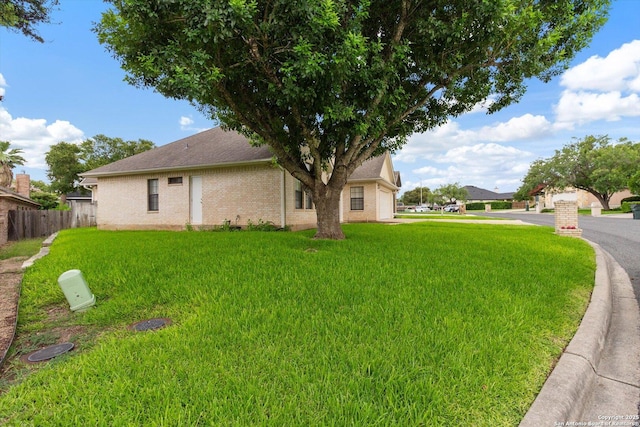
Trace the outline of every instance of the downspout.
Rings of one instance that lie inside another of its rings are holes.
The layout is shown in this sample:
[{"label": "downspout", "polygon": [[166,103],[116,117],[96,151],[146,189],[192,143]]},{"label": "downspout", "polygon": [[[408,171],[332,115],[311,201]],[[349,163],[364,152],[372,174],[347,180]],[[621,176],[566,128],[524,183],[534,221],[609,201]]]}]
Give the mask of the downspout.
[{"label": "downspout", "polygon": [[285,173],[286,173],[285,169],[282,168],[281,183],[281,201],[280,199],[281,208],[280,206],[281,211],[280,215],[281,227],[284,228],[286,227],[286,200],[285,185],[286,177]]}]

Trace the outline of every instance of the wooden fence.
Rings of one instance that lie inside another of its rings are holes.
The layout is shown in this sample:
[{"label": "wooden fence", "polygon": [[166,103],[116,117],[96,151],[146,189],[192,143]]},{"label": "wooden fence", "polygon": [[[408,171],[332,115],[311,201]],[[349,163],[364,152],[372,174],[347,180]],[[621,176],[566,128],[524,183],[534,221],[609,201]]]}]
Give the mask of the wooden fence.
[{"label": "wooden fence", "polygon": [[89,208],[79,209],[73,206],[71,211],[43,210],[24,210],[20,211],[12,210],[8,212],[8,241],[14,241],[32,238],[48,236],[63,229],[96,226],[95,204]]}]

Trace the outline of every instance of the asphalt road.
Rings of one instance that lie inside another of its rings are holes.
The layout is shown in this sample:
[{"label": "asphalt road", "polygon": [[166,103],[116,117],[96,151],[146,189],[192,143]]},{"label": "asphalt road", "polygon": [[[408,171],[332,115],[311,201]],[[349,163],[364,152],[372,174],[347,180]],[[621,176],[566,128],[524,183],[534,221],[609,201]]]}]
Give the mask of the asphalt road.
[{"label": "asphalt road", "polygon": [[[579,215],[579,226],[583,231],[582,236],[586,239],[598,244],[614,258],[625,270],[630,277],[636,298],[640,304],[640,220],[634,220],[628,214],[623,217],[617,215],[613,216],[607,215],[596,217]],[[540,214],[528,212],[520,213],[485,213],[481,215],[518,219],[530,223],[554,227],[555,219],[553,214]]]}]

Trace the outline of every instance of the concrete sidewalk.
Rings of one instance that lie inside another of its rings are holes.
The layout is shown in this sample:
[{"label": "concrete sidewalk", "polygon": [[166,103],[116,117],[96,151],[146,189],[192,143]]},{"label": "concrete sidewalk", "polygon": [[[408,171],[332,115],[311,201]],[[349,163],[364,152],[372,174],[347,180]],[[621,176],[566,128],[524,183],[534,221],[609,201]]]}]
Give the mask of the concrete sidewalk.
[{"label": "concrete sidewalk", "polygon": [[628,275],[616,261],[596,244],[591,243],[596,253],[597,268],[594,289],[589,306],[577,332],[544,385],[540,393],[522,421],[519,427],[568,426],[576,425],[605,426],[640,426],[638,415],[640,400],[640,311]]}]

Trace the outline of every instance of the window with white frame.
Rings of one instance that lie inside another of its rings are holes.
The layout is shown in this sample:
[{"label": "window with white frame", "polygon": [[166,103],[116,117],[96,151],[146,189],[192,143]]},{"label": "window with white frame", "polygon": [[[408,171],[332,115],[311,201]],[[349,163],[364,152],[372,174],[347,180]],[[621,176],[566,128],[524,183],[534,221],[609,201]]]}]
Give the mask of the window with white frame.
[{"label": "window with white frame", "polygon": [[301,182],[297,180],[295,182],[295,209],[313,209],[313,203],[311,194],[307,191],[305,191]]},{"label": "window with white frame", "polygon": [[351,210],[364,210],[364,187],[360,186],[350,188],[350,201]]},{"label": "window with white frame", "polygon": [[158,179],[148,179],[148,211],[159,211],[159,204],[158,183]]}]

